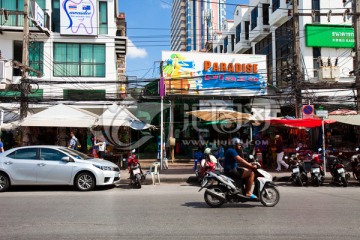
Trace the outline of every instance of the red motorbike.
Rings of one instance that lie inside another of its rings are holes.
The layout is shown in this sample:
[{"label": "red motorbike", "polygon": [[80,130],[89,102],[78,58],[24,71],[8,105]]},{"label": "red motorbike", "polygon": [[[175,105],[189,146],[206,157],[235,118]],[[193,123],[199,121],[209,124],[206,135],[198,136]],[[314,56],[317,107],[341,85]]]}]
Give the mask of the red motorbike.
[{"label": "red motorbike", "polygon": [[135,154],[135,148],[130,154],[127,160],[128,168],[130,175],[131,185],[135,186],[133,187],[141,188],[142,183],[145,179],[145,175],[143,173],[138,159],[136,155]]}]

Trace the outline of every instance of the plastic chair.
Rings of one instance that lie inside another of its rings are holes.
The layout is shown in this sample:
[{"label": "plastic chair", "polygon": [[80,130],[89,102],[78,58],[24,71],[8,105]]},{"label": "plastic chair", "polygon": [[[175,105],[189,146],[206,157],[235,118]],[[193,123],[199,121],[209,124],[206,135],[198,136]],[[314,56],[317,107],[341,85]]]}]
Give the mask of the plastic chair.
[{"label": "plastic chair", "polygon": [[145,173],[151,175],[152,179],[153,185],[155,184],[155,177],[157,177],[157,179],[160,185],[160,174],[159,172],[160,162],[157,162],[153,163],[150,167],[150,169]]}]

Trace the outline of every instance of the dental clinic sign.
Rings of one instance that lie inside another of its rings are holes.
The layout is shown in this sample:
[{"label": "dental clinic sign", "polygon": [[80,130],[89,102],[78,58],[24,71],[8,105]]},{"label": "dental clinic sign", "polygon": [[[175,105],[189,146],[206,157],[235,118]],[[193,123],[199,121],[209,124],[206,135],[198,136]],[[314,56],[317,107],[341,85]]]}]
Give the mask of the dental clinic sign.
[{"label": "dental clinic sign", "polygon": [[62,0],[60,10],[60,23],[61,27],[60,30],[60,34],[65,35],[97,35],[97,0]]}]

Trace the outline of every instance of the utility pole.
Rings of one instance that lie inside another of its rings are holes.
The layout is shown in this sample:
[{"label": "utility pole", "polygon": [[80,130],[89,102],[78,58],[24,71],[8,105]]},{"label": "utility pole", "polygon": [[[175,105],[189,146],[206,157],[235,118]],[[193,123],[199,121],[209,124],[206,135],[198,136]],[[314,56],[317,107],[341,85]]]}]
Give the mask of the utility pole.
[{"label": "utility pole", "polygon": [[301,114],[300,115],[300,110],[302,102],[301,89],[302,74],[300,56],[299,30],[299,19],[298,4],[298,0],[293,0],[293,14],[294,42],[294,60],[292,68],[293,73],[292,86],[293,89],[295,94],[295,114],[296,118],[300,118]]},{"label": "utility pole", "polygon": [[356,0],[353,0],[352,6],[353,8],[353,22],[354,26],[355,44],[354,46],[356,55],[355,54],[354,69],[354,73],[356,78],[355,80],[355,84],[357,92],[357,98],[356,102],[357,112],[360,113],[360,71],[359,67],[360,61],[360,50],[358,41],[360,40],[360,19],[358,14],[360,13],[360,1]]},{"label": "utility pole", "polygon": [[22,65],[25,67],[21,68],[22,70],[22,77],[20,85],[21,96],[20,109],[20,120],[24,119],[27,115],[28,107],[27,93],[28,85],[27,80],[28,82],[28,74],[26,68],[28,66],[29,58],[29,51],[28,53],[29,45],[29,13],[30,7],[29,9],[30,0],[24,0],[24,17],[23,38],[23,46]]}]

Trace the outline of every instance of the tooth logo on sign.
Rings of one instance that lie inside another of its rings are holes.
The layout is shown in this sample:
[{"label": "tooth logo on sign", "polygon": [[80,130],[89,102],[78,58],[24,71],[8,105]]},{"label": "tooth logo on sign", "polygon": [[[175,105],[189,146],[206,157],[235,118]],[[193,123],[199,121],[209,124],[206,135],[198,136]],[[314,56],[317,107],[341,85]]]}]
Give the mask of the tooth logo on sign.
[{"label": "tooth logo on sign", "polygon": [[61,29],[60,33],[67,35],[96,35],[97,33],[96,29],[97,25],[96,8],[96,0],[63,0],[60,14],[61,24]]}]

